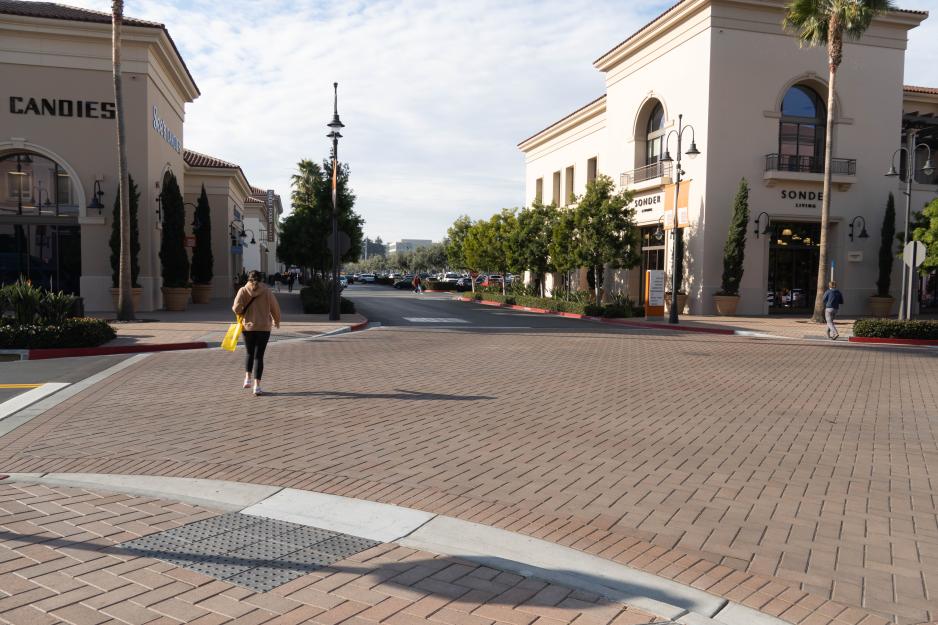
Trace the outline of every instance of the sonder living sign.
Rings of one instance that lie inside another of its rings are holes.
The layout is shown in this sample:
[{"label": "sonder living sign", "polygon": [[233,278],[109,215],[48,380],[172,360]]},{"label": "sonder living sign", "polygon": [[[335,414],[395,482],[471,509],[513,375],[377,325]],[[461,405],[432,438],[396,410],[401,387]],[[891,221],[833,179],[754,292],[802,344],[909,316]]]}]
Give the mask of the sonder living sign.
[{"label": "sonder living sign", "polygon": [[76,100],[57,98],[41,98],[14,96],[9,97],[9,107],[12,114],[26,115],[30,114],[44,116],[89,118],[114,119],[115,115],[115,104],[111,102],[104,102],[85,100]]}]

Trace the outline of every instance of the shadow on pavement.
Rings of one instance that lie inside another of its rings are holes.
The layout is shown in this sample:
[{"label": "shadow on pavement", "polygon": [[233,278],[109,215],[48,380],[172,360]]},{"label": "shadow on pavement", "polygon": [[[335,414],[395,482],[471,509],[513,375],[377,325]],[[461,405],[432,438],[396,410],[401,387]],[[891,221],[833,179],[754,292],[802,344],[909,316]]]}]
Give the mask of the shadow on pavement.
[{"label": "shadow on pavement", "polygon": [[[687,600],[663,589],[641,584],[619,582],[600,576],[562,569],[548,569],[523,565],[526,575],[517,575],[506,569],[518,570],[520,563],[495,557],[480,557],[478,561],[448,556],[368,564],[345,560],[329,564],[293,561],[288,554],[275,560],[262,558],[240,557],[229,554],[205,554],[196,549],[188,550],[191,545],[169,550],[149,551],[143,556],[137,549],[114,545],[103,545],[60,538],[0,531],[0,541],[21,545],[40,544],[49,548],[87,551],[124,558],[141,557],[162,560],[177,566],[186,567],[208,564],[217,565],[223,569],[244,571],[260,567],[294,573],[294,579],[316,571],[371,577],[375,585],[386,585],[455,600],[472,591],[474,601],[483,605],[501,605],[514,608],[518,605],[584,612],[608,608],[609,603],[627,603],[641,597],[679,606],[686,604]],[[565,598],[553,592],[539,593],[545,586],[519,582],[531,578],[587,594]],[[514,575],[514,579],[498,578],[503,573]],[[480,601],[480,591],[492,596]],[[307,556],[314,547],[301,550]],[[233,584],[233,580],[220,578]]]},{"label": "shadow on pavement", "polygon": [[319,397],[327,399],[390,399],[444,401],[462,401],[493,400],[498,398],[489,396],[458,395],[440,394],[399,389],[394,389],[396,393],[367,393],[336,391],[312,391],[290,392],[264,392],[268,396],[299,397]]}]

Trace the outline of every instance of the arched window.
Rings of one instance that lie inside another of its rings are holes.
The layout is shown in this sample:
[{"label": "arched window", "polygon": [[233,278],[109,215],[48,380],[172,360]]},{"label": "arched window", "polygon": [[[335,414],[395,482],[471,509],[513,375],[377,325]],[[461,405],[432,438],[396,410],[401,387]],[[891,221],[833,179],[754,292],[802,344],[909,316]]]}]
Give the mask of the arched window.
[{"label": "arched window", "polygon": [[819,95],[812,89],[804,85],[794,85],[788,91],[783,99],[779,132],[779,168],[794,171],[821,172],[823,168],[823,153],[825,142],[826,105]]},{"label": "arched window", "polygon": [[77,216],[79,199],[69,176],[65,169],[56,162],[37,153],[22,151],[0,155],[0,215],[8,215]]},{"label": "arched window", "polygon": [[663,107],[660,102],[657,102],[651,112],[646,125],[646,145],[645,164],[648,165],[659,162],[663,153],[664,134],[664,112]]}]

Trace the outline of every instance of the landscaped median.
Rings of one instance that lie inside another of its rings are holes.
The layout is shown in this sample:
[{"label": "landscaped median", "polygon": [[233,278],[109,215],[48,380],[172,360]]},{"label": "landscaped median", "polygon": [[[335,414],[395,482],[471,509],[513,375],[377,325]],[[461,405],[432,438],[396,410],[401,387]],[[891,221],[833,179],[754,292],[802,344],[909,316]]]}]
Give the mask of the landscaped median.
[{"label": "landscaped median", "polygon": [[910,320],[876,319],[870,318],[855,320],[853,328],[853,336],[849,338],[849,342],[907,345],[938,346],[938,321],[922,320]]}]

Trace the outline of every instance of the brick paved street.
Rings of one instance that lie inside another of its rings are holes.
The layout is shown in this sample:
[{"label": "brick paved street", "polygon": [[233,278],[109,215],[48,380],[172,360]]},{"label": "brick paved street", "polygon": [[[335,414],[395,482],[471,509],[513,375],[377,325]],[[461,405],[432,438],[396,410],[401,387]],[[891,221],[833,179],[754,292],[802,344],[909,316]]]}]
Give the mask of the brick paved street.
[{"label": "brick paved street", "polygon": [[604,600],[592,594],[450,558],[436,556],[391,544],[378,546],[284,584],[270,592],[256,592],[157,560],[133,555],[119,543],[214,516],[218,513],[185,504],[139,497],[94,493],[83,489],[21,484],[0,485],[0,510],[3,514],[0,537],[0,622],[12,625],[66,624],[213,625],[222,623],[287,625],[300,623],[366,625],[380,623],[391,625],[632,625],[656,621],[653,615]]},{"label": "brick paved street", "polygon": [[[400,504],[508,528],[562,543],[705,588],[797,623],[832,622],[822,609],[805,608],[805,592],[861,609],[838,613],[839,621],[855,623],[871,612],[908,624],[938,618],[938,525],[931,476],[938,460],[935,428],[937,360],[926,351],[621,330],[583,323],[571,329],[494,331],[394,327],[314,342],[271,346],[266,383],[274,395],[255,399],[240,392],[240,356],[213,351],[156,354],[0,438],[0,470],[11,472],[88,472],[153,474],[221,479],[290,486]],[[493,325],[507,313],[492,309]]]}]

